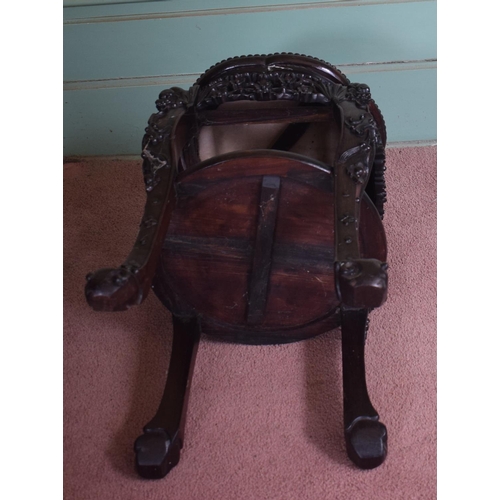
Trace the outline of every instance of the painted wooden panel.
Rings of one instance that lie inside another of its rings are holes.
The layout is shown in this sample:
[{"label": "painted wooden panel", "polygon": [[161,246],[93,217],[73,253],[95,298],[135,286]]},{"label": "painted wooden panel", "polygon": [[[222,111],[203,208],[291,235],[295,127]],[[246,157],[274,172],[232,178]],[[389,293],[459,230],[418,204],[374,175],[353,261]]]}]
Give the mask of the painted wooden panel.
[{"label": "painted wooden panel", "polygon": [[148,0],[63,0],[63,7],[70,7],[93,6],[99,7],[109,5],[117,5],[129,3],[152,3]]},{"label": "painted wooden panel", "polygon": [[331,0],[327,1],[307,0],[162,0],[158,1],[136,0],[64,0],[64,20],[69,21],[78,19],[117,16],[123,16],[166,13],[183,13],[187,15],[204,13],[225,9],[236,9],[240,10],[257,9],[264,11],[268,11],[276,9],[293,9],[316,8],[339,5],[348,3],[354,6],[366,4],[381,3],[389,4],[396,3],[432,1],[436,0]]},{"label": "painted wooden panel", "polygon": [[87,6],[95,7],[93,6],[99,7],[109,5],[116,5],[130,3],[140,3],[145,2],[152,3],[147,0],[63,0],[63,7],[76,7]]},{"label": "painted wooden panel", "polygon": [[214,63],[231,56],[251,53],[296,52],[314,55],[338,65],[371,62],[382,62],[432,59],[436,58],[436,2],[412,2],[332,8],[328,7],[305,10],[170,18],[66,25],[64,29],[64,79],[68,81],[200,73]]},{"label": "painted wooden panel", "polygon": [[[85,7],[85,9],[79,9],[85,16],[94,15],[101,15],[106,12],[118,13],[122,15],[132,12],[166,12],[193,11],[210,9],[229,8],[235,8],[253,6],[258,6],[277,5],[282,4],[286,5],[303,4],[332,3],[332,1],[328,2],[319,2],[316,0],[226,0],[165,0],[161,1],[141,0],[64,0],[63,7]],[[123,4],[143,4],[131,7]],[[343,0],[333,0],[334,2]]]},{"label": "painted wooden panel", "polygon": [[[165,87],[162,85],[71,91],[64,92],[64,155],[140,155],[141,139],[150,114],[156,111],[154,103],[158,95]],[[383,113],[387,126],[389,142],[399,142],[436,139],[436,68],[393,71],[362,71],[359,67],[352,75],[346,67],[342,69],[352,81],[367,83],[371,87],[373,96]],[[187,88],[191,82],[186,82],[182,87]]]}]

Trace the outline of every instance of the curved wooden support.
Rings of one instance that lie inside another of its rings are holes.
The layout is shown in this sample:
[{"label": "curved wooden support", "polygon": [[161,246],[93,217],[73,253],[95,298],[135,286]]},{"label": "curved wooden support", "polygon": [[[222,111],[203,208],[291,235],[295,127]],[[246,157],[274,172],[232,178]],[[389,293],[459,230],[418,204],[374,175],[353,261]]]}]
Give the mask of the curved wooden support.
[{"label": "curved wooden support", "polygon": [[343,308],[341,316],[344,407],[344,424],[347,452],[350,459],[360,468],[369,469],[377,467],[384,461],[387,454],[387,431],[385,425],[379,421],[379,416],[370,402],[366,385],[364,355],[365,336],[368,324],[368,311],[364,309],[351,309]]},{"label": "curved wooden support", "polygon": [[143,169],[147,195],[147,199],[138,235],[132,251],[122,266],[116,269],[102,269],[88,275],[85,293],[88,304],[98,311],[121,311],[141,303],[146,297],[150,289],[175,202],[173,184],[177,174],[177,154],[172,142],[171,134],[187,107],[190,95],[182,89],[173,88],[161,93],[157,105],[159,112],[151,116],[143,141]]},{"label": "curved wooden support", "polygon": [[366,386],[364,356],[364,345],[368,322],[368,310],[383,304],[387,295],[387,264],[376,259],[361,259],[359,232],[360,202],[370,179],[376,155],[383,147],[384,140],[370,111],[371,97],[369,87],[361,84],[351,84],[337,102],[342,118],[343,130],[339,156],[334,172],[336,219],[336,272],[337,293],[342,302],[341,315],[345,437],[348,456],[360,468],[369,469],[379,466],[385,459],[387,452],[387,431],[370,401]]},{"label": "curved wooden support", "polygon": [[372,174],[377,153],[383,145],[383,139],[369,110],[371,101],[369,87],[363,84],[352,84],[343,91],[336,91],[337,103],[342,119],[343,130],[339,157],[333,170],[334,174],[335,203],[336,213],[336,255],[337,293],[343,304],[348,307],[369,309],[383,305],[387,296],[387,263],[374,259],[362,259],[360,249],[359,224],[361,211],[361,200]]},{"label": "curved wooden support", "polygon": [[189,395],[190,383],[192,376],[201,332],[198,317],[183,318],[173,315],[174,332],[171,359],[164,393],[156,415],[143,429],[144,433],[136,441],[134,447],[136,455],[136,467],[138,472],[142,477],[150,479],[159,479],[165,476],[179,461],[184,439],[184,433]]}]

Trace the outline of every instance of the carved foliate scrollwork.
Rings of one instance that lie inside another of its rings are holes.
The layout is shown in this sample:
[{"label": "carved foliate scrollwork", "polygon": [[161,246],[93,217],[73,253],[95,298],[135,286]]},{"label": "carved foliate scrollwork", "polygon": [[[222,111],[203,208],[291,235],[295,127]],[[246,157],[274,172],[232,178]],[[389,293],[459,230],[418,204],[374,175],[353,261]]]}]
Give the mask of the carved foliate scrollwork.
[{"label": "carved foliate scrollwork", "polygon": [[333,83],[321,77],[294,71],[283,70],[271,72],[245,72],[228,74],[215,79],[202,88],[196,104],[198,109],[214,108],[226,102],[231,102],[241,100],[250,100],[265,101],[281,99],[295,100],[304,103],[314,103],[327,104],[332,102],[337,104],[346,101],[352,101],[361,111],[359,118],[346,118],[346,125],[356,136],[362,136],[369,132],[371,136],[376,142],[380,142],[380,135],[373,117],[366,109],[372,100],[369,87],[365,84],[351,83],[344,85]]},{"label": "carved foliate scrollwork", "polygon": [[156,106],[159,111],[158,113],[151,115],[145,130],[146,133],[143,139],[143,148],[141,156],[144,160],[143,165],[143,174],[147,192],[152,191],[160,181],[158,173],[161,169],[166,169],[170,168],[170,154],[168,141],[164,147],[165,138],[169,136],[172,130],[173,124],[168,115],[168,111],[182,107],[187,107],[191,97],[189,92],[175,87],[161,92],[159,98],[156,102]]},{"label": "carved foliate scrollwork", "polygon": [[346,121],[346,125],[352,133],[359,137],[362,137],[368,135],[368,139],[376,143],[380,143],[381,141],[380,135],[377,128],[376,123],[372,115],[367,113],[361,113],[358,118],[349,117]]},{"label": "carved foliate scrollwork", "polygon": [[175,88],[166,89],[160,93],[159,98],[156,102],[156,106],[159,112],[164,112],[181,107],[186,107],[188,103],[189,99],[189,93],[179,88]]},{"label": "carved foliate scrollwork", "polygon": [[356,83],[352,83],[348,85],[346,95],[347,98],[356,102],[358,106],[366,108],[371,102],[371,95],[370,88],[365,84]]},{"label": "carved foliate scrollwork", "polygon": [[[358,182],[364,183],[367,179],[366,191],[374,203],[382,218],[384,211],[383,207],[386,201],[385,166],[385,150],[381,135],[376,123],[371,113],[360,112],[359,116],[355,118],[349,117],[345,120],[345,124],[354,135],[363,138],[363,147],[370,144],[374,151],[371,169],[368,169],[366,162],[358,163],[353,162],[347,167],[350,178]],[[355,103],[359,108],[359,102]]]},{"label": "carved foliate scrollwork", "polygon": [[[373,152],[371,171],[367,170],[366,161],[362,164],[353,163],[347,167],[349,176],[357,182],[364,182],[367,178],[366,191],[374,203],[381,217],[383,217],[384,210],[383,208],[386,200],[385,167],[385,149],[380,131],[372,114],[360,110],[359,116],[355,117],[351,116],[345,119],[345,124],[352,134],[363,139],[363,145],[371,145]],[[357,108],[362,107],[361,103],[357,99],[356,104]],[[368,93],[364,99],[368,99]]]},{"label": "carved foliate scrollwork", "polygon": [[246,72],[229,74],[214,80],[205,86],[201,92],[197,105],[200,110],[210,107],[215,107],[225,102],[240,100],[267,100],[288,99],[306,103],[320,103],[325,104],[334,101],[338,103],[347,100],[351,100],[364,110],[371,101],[370,87],[364,84],[350,83],[346,85],[337,84],[320,77],[294,71],[283,70],[271,72]]},{"label": "carved foliate scrollwork", "polygon": [[331,101],[329,87],[334,85],[340,88],[343,86],[330,83],[320,78],[297,72],[285,71],[267,72],[251,72],[231,74],[215,79],[201,90],[197,106],[200,109],[216,107],[222,103],[240,100],[260,100],[264,101],[282,99],[295,100],[306,103],[320,103],[325,104]]}]

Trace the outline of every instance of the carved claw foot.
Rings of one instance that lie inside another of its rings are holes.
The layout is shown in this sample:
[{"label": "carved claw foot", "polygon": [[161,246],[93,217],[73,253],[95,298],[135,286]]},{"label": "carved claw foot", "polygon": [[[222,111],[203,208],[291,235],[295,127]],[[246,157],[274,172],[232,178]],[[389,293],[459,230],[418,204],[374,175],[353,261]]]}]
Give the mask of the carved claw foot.
[{"label": "carved claw foot", "polygon": [[149,479],[160,479],[166,476],[169,471],[178,464],[180,457],[180,439],[175,439],[172,443],[166,432],[160,428],[153,430],[146,430],[145,433],[136,440],[134,447],[136,455],[136,467],[140,476]]},{"label": "carved claw foot", "polygon": [[347,451],[349,457],[354,464],[363,469],[371,469],[377,467],[383,463],[387,454],[387,431],[385,425],[377,420],[366,418],[360,418],[353,423],[345,432]]},{"label": "carved claw foot", "polygon": [[85,289],[85,294],[87,301],[92,308],[97,311],[123,311],[138,303],[140,296],[140,290],[135,276],[133,272],[126,268],[122,267],[117,269],[102,269],[87,275],[87,283]]}]

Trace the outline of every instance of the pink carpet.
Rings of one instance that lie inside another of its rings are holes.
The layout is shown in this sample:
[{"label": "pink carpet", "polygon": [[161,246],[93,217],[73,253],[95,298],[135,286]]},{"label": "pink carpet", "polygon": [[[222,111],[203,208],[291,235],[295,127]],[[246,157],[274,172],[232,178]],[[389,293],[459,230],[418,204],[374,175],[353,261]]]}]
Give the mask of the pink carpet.
[{"label": "pink carpet", "polygon": [[64,479],[66,500],[145,499],[191,500],[276,499],[348,499],[427,500],[436,498],[436,148],[389,149],[387,163],[388,202],[384,221],[389,248],[389,298],[385,305],[372,313],[366,351],[367,382],[372,401],[389,431],[387,461],[372,471],[357,470],[346,457],[342,426],[341,356],[338,330],[311,340],[283,346],[247,346],[216,343],[202,336],[194,376],[186,429],[186,440],[179,465],[162,481],[141,480],[134,471],[133,444],[143,425],[153,416],[162,393],[171,345],[171,317],[152,293],[141,307],[122,313],[94,313],[86,304],[83,293],[86,272],[122,263],[135,239],[145,198],[140,162],[108,159],[77,160],[65,164],[65,233]]}]

